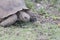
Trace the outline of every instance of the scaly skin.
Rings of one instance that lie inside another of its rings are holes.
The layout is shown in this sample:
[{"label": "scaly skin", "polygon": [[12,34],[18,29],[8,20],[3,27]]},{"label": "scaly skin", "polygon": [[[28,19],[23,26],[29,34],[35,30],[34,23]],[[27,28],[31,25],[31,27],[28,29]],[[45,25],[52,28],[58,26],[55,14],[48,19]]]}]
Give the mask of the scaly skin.
[{"label": "scaly skin", "polygon": [[11,16],[6,19],[0,23],[0,26],[7,26],[11,25],[17,21],[17,15],[15,14]]}]

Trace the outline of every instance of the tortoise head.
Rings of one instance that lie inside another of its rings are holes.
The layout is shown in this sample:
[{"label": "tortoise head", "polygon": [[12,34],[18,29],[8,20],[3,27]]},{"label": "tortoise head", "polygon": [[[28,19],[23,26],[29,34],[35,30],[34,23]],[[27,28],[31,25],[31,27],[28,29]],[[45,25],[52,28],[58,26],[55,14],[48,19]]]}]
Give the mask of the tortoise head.
[{"label": "tortoise head", "polygon": [[23,11],[20,11],[19,17],[20,21],[26,22],[30,21],[30,15]]}]

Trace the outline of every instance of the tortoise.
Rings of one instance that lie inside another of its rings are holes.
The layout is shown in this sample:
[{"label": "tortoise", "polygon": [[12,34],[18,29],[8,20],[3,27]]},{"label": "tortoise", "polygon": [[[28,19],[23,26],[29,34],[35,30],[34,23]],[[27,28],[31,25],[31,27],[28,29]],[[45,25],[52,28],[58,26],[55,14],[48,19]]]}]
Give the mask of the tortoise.
[{"label": "tortoise", "polygon": [[11,25],[17,21],[21,21],[25,22],[32,21],[36,20],[36,18],[34,14],[34,13],[31,12],[31,11],[26,5],[24,0],[0,0],[0,26],[7,26]]}]

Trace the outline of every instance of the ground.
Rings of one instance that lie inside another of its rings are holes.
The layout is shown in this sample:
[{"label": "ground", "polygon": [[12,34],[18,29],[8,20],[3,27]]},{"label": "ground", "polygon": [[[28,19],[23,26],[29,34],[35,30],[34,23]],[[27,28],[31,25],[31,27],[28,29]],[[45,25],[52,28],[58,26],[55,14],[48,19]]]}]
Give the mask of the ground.
[{"label": "ground", "polygon": [[26,4],[28,8],[29,7],[31,10],[39,15],[40,16],[36,18],[38,18],[38,21],[33,23],[30,22],[26,23],[18,23],[18,22],[13,25],[12,25],[9,27],[3,28],[5,27],[0,27],[0,40],[60,40],[60,0],[36,0],[38,1],[32,0],[26,0]]}]

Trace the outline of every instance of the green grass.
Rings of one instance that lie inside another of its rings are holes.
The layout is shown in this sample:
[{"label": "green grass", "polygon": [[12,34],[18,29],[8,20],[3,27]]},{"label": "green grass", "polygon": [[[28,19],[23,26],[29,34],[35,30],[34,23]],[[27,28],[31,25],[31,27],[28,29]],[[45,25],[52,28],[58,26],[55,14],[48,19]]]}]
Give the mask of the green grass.
[{"label": "green grass", "polygon": [[[0,27],[0,40],[35,40],[36,38],[36,34],[37,34],[34,30],[34,28],[23,28],[12,26],[11,27],[7,27],[7,28]],[[25,24],[25,26],[26,26],[26,25]],[[30,26],[29,25],[29,27],[30,27]]]},{"label": "green grass", "polygon": [[[25,25],[23,25],[28,27],[23,28],[15,26],[7,27],[8,28],[0,27],[0,40],[35,40],[39,37],[36,36],[40,34],[38,33],[41,32],[43,33],[43,35],[47,36],[49,33],[49,36],[47,38],[50,40],[59,40],[60,38],[59,39],[60,35],[60,30],[59,32],[60,28],[58,28],[58,26],[54,24],[46,23],[42,24],[39,25],[37,24],[35,25],[36,24],[31,25],[33,24]],[[46,33],[47,35],[45,35]]]}]

